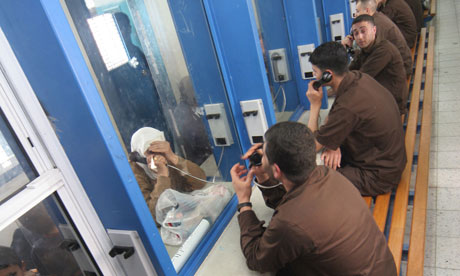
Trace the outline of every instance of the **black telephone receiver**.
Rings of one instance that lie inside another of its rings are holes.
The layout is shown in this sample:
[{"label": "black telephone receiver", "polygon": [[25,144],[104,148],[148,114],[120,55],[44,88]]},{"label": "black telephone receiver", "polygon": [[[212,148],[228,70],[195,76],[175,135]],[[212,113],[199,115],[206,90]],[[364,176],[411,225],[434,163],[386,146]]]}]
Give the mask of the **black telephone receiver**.
[{"label": "black telephone receiver", "polygon": [[326,71],[325,70],[322,74],[321,79],[317,80],[319,81],[314,81],[313,86],[314,89],[318,91],[318,90],[321,86],[322,85],[331,81],[332,79],[332,74],[330,72]]}]

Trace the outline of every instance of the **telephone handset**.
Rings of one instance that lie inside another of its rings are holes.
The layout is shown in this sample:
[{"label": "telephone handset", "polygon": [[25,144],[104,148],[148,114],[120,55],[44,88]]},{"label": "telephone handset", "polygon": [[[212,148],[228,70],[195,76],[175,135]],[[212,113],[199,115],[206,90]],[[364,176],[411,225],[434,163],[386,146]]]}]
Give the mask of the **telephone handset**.
[{"label": "telephone handset", "polygon": [[323,71],[321,78],[318,80],[313,82],[313,88],[318,91],[321,86],[326,83],[330,82],[332,79],[332,74],[330,72],[326,71],[324,73]]},{"label": "telephone handset", "polygon": [[274,53],[271,57],[271,58],[273,62],[273,68],[275,77],[275,81],[278,82],[284,81],[285,77],[284,75],[279,73],[278,62],[278,61],[282,59],[282,56],[277,53]]}]

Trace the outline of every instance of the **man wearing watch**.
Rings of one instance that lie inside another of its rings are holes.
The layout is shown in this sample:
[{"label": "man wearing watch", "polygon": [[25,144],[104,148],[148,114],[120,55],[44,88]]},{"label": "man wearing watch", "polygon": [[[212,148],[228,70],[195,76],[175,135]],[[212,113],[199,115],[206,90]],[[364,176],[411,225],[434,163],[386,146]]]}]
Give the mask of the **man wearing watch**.
[{"label": "man wearing watch", "polygon": [[[304,125],[294,122],[284,122],[273,125],[265,134],[265,142],[263,146],[261,166],[252,166],[249,172],[241,164],[235,164],[231,170],[232,181],[239,203],[239,214],[238,218],[241,234],[241,246],[249,268],[261,272],[275,272],[280,275],[396,275],[396,269],[393,257],[367,206],[362,199],[357,189],[341,174],[324,166],[317,166],[314,134]],[[252,190],[251,183],[254,175],[257,179],[259,188],[275,210],[269,225],[264,227],[264,221],[259,221],[252,209],[250,199]],[[280,181],[282,186],[277,186]]]}]

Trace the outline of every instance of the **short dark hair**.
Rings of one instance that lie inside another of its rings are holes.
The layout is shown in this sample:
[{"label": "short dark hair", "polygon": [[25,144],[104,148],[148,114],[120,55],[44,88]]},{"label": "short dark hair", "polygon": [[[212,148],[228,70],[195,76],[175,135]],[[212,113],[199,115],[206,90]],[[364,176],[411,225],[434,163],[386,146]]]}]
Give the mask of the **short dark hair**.
[{"label": "short dark hair", "polygon": [[267,159],[270,164],[276,163],[281,170],[289,180],[298,185],[303,184],[316,166],[316,149],[315,140],[313,134],[306,125],[296,122],[281,122],[272,126],[265,134],[265,141],[266,145],[265,152]]},{"label": "short dark hair", "polygon": [[338,75],[342,75],[348,71],[348,56],[346,50],[344,46],[338,42],[325,42],[317,47],[310,56],[309,61],[314,65],[323,70],[329,69]]},{"label": "short dark hair", "polygon": [[8,268],[10,266],[18,265],[19,267],[23,266],[21,261],[13,249],[9,248],[11,247],[0,246],[0,270]]},{"label": "short dark hair", "polygon": [[374,16],[366,15],[368,14],[363,14],[357,17],[353,20],[352,25],[362,22],[368,22],[372,24],[372,26],[375,26],[375,21],[373,17]]},{"label": "short dark hair", "polygon": [[362,4],[364,8],[368,8],[372,10],[374,13],[377,9],[377,5],[376,0],[357,0],[356,4],[361,3],[361,6]]}]

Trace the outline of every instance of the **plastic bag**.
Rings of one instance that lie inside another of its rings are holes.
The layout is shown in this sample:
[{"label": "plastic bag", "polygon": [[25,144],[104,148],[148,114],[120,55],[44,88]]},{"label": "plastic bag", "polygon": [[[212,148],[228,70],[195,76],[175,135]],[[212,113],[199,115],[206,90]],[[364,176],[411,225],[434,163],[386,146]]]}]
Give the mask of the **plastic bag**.
[{"label": "plastic bag", "polygon": [[232,196],[230,192],[224,185],[217,184],[202,190],[197,190],[187,194],[171,189],[166,189],[160,196],[156,205],[156,214],[157,222],[161,225],[160,234],[165,244],[174,245],[180,245],[187,239],[202,219],[207,219],[211,225],[214,222],[228,202]]}]

